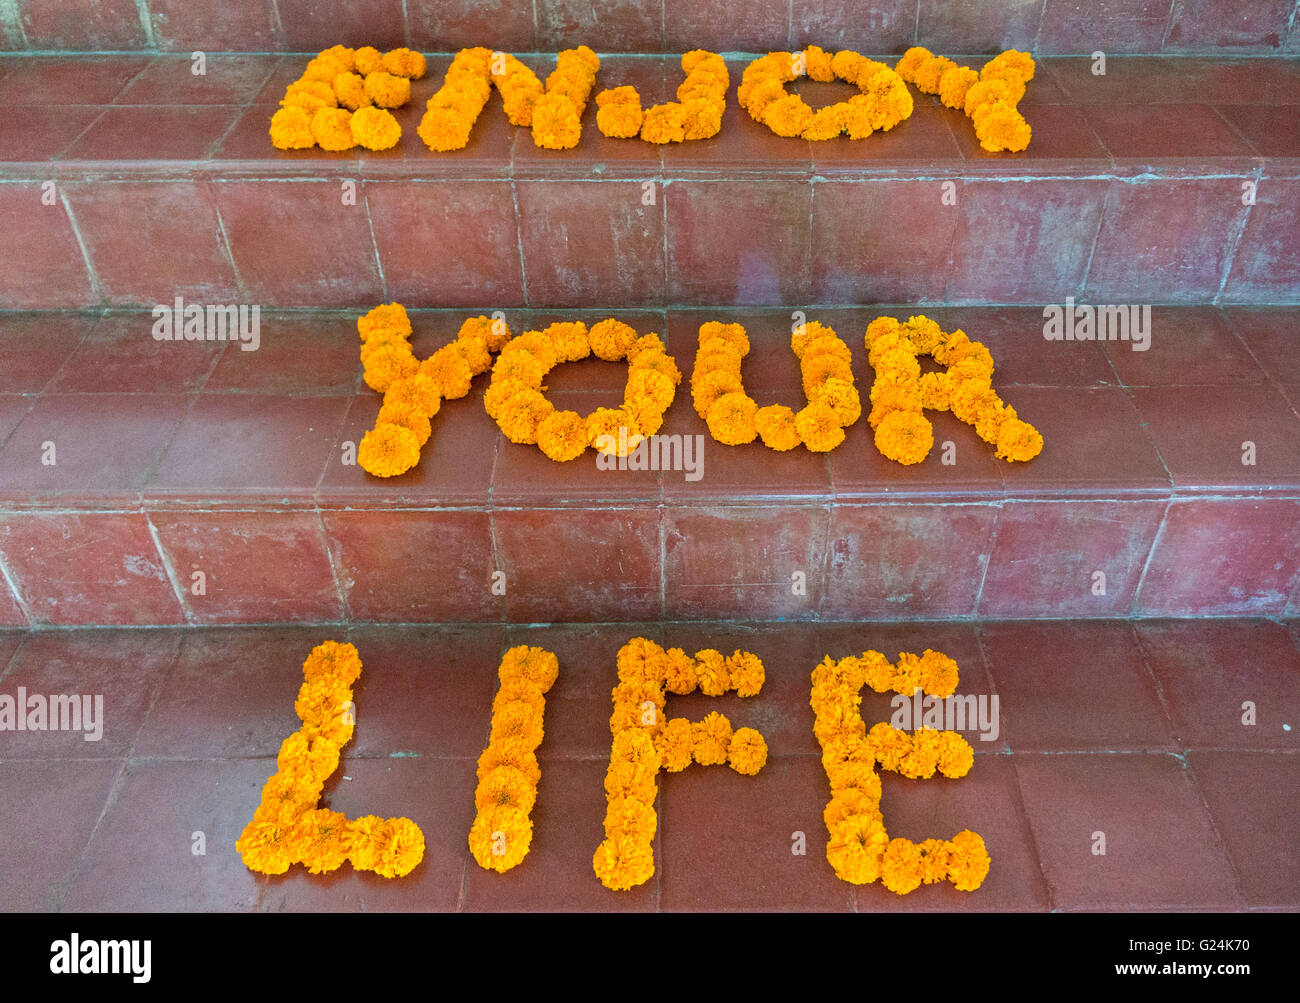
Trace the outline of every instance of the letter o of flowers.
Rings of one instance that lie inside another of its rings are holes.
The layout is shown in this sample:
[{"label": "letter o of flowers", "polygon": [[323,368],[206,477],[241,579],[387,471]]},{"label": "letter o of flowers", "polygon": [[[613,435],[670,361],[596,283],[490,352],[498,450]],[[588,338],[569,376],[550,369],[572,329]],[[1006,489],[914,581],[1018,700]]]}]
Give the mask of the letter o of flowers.
[{"label": "letter o of flowers", "polygon": [[[610,317],[588,328],[582,322],[556,323],[541,331],[527,331],[505,346],[493,367],[492,382],[484,398],[484,407],[512,443],[536,444],[547,457],[560,463],[575,460],[591,445],[603,453],[623,456],[634,450],[644,437],[656,433],[683,377],[656,333],[639,336],[631,326]],[[586,417],[570,410],[557,410],[545,396],[543,382],[547,373],[560,363],[583,360],[593,354],[604,361],[628,361],[629,369],[622,405],[616,408],[600,408]]]},{"label": "letter o of flowers", "polygon": [[[888,66],[847,50],[831,54],[814,45],[799,53],[773,52],[754,60],[743,72],[737,98],[754,120],[765,125],[778,135],[813,140],[827,140],[843,134],[855,139],[865,138],[875,131],[887,131],[912,114],[913,99],[902,77]],[[814,111],[801,97],[786,90],[786,84],[805,74],[813,80],[827,82],[837,79],[856,85],[862,93],[846,100]]]}]

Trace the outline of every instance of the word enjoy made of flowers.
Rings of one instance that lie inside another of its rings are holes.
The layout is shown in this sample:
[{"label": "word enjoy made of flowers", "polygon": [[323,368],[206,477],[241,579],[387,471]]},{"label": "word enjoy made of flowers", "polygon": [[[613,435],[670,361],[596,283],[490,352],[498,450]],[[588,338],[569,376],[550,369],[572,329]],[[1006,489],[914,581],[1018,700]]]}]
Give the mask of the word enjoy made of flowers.
[{"label": "word enjoy made of flowers", "polygon": [[[467,396],[475,376],[491,369],[491,383],[484,395],[484,408],[512,443],[534,445],[556,462],[576,460],[590,447],[608,455],[625,456],[660,429],[683,376],[658,333],[642,333],[611,317],[588,327],[583,322],[560,322],[513,337],[501,316],[467,318],[454,340],[420,361],[411,346],[412,322],[400,303],[377,306],[358,319],[364,381],[384,397],[374,428],[364,434],[356,461],[371,475],[391,478],[416,466],[444,400]],[[1028,461],[1042,452],[1043,438],[992,389],[993,359],[987,348],[958,329],[948,334],[923,315],[902,322],[887,316],[873,320],[864,335],[869,361],[875,372],[868,419],[878,450],[889,459],[907,465],[924,461],[935,439],[924,409],[950,411],[1009,461]],[[798,360],[807,404],[797,412],[780,403],[762,406],[745,392],[741,366],[751,347],[743,325],[708,321],[701,325],[690,385],[693,406],[717,442],[735,446],[761,440],[766,447],[784,452],[802,445],[813,453],[831,451],[845,440],[845,430],[859,420],[863,407],[854,379],[850,347],[830,327],[816,322],[799,323],[792,329],[791,348]],[[556,366],[593,357],[610,362],[627,361],[628,375],[621,404],[586,414],[556,408],[545,394],[544,380]],[[946,370],[922,373],[920,356],[929,356]]]},{"label": "word enjoy made of flowers", "polygon": [[[913,114],[914,100],[907,84],[970,117],[981,148],[990,152],[1021,152],[1030,144],[1031,128],[1017,107],[1035,70],[1033,56],[1017,50],[1005,50],[976,70],[920,47],[909,48],[893,68],[848,49],[832,53],[811,45],[797,52],[772,52],[752,60],[743,71],[736,99],[752,118],[780,136],[823,142],[843,135],[856,140],[893,128]],[[582,136],[581,120],[595,86],[601,60],[588,46],[559,51],[554,69],[543,81],[533,69],[511,54],[481,46],[461,49],[454,56],[439,88],[429,97],[416,133],[431,151],[446,152],[464,149],[495,87],[510,124],[530,129],[535,147],[554,150],[575,149]],[[383,150],[398,144],[402,129],[390,110],[410,102],[410,81],[425,75],[425,56],[402,47],[383,54],[370,46],[354,49],[338,44],[312,58],[301,77],[289,85],[269,128],[272,142],[278,149]],[[662,144],[706,140],[721,132],[731,74],[720,54],[697,48],[680,57],[685,80],[676,88],[676,100],[645,107],[635,85],[623,84],[595,94],[597,129],[606,137]],[[817,109],[786,86],[804,77],[820,82],[841,81],[858,87],[859,94]]]},{"label": "word enjoy made of flowers", "polygon": [[860,712],[862,686],[912,696],[918,688],[931,697],[950,698],[958,683],[958,665],[946,655],[928,649],[921,655],[902,653],[894,665],[877,650],[837,660],[827,656],[813,672],[810,704],[815,714],[814,733],[823,750],[822,763],[830,784],[831,798],[823,812],[828,835],[827,858],[839,878],[854,884],[868,884],[880,879],[886,888],[902,896],[922,885],[950,881],[958,890],[973,891],[981,885],[991,865],[982,837],[966,829],[949,840],[928,839],[918,844],[903,838],[889,839],[880,808],[881,782],[875,765],[912,779],[929,779],[937,770],[952,780],[967,775],[973,764],[973,749],[959,733],[922,727],[910,734],[882,721],[867,731]]},{"label": "word enjoy made of flowers", "polygon": [[422,832],[410,819],[364,816],[351,821],[342,813],[318,807],[325,782],[338,768],[342,747],[351,739],[356,725],[351,685],[359,678],[362,665],[354,645],[329,641],[314,648],[303,664],[304,680],[294,706],[303,726],[281,744],[277,758],[277,772],[264,784],[261,802],[235,845],[248,869],[270,875],[284,874],[293,864],[302,863],[312,875],[333,871],[349,860],[355,870],[374,872],[385,878],[405,876],[422,861],[426,842]]},{"label": "word enjoy made of flowers", "polygon": [[[958,666],[949,656],[927,649],[922,655],[902,653],[894,664],[876,650],[836,660],[828,656],[813,670],[810,703],[832,797],[823,813],[828,832],[827,859],[839,878],[859,885],[879,880],[898,895],[947,880],[960,890],[973,891],[981,885],[991,865],[982,837],[966,829],[948,840],[889,839],[880,807],[881,783],[876,767],[915,779],[964,777],[974,765],[973,748],[959,733],[920,727],[910,734],[881,721],[868,731],[860,713],[861,689],[948,698],[957,690]],[[659,772],[682,772],[691,765],[726,765],[741,775],[756,776],[768,762],[768,744],[755,728],[737,727],[715,710],[696,722],[666,715],[667,694],[757,697],[767,678],[762,660],[752,652],[703,649],[692,655],[638,636],[619,649],[610,720],[611,750],[605,780],[604,837],[592,855],[593,872],[605,887],[625,892],[653,877]],[[247,868],[274,876],[301,862],[312,875],[336,870],[345,862],[389,879],[409,874],[423,859],[426,840],[411,819],[367,816],[354,820],[319,806],[325,781],[338,769],[341,749],[355,732],[352,688],[362,668],[353,645],[328,641],[314,648],[303,665],[304,681],[294,706],[303,726],[280,745],[276,773],[265,783],[260,804],[235,845]],[[557,655],[540,647],[523,645],[510,648],[501,658],[487,746],[478,759],[474,817],[467,841],[478,866],[501,874],[522,864],[530,851],[541,770],[536,752],[544,739],[545,696],[560,675]]]}]

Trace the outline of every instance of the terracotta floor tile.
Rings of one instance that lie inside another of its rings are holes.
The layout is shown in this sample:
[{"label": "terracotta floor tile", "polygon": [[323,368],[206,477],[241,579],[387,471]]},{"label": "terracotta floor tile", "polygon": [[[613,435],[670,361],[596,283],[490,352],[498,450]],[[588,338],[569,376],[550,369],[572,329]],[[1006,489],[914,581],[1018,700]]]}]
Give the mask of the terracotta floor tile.
[{"label": "terracotta floor tile", "polygon": [[194,74],[195,64],[190,54],[155,56],[145,70],[134,79],[117,97],[113,103],[121,105],[242,105],[251,101],[267,80],[279,58],[272,54],[230,54],[208,53],[204,61],[204,74]]},{"label": "terracotta floor tile", "polygon": [[303,678],[301,666],[313,647],[327,640],[344,640],[344,629],[285,625],[272,627],[191,629],[184,631],[177,660],[136,738],[132,755],[145,758],[274,757],[284,739],[300,726],[293,705]]},{"label": "terracotta floor tile", "polygon": [[[474,760],[407,758],[349,760],[345,753],[339,772],[328,782],[322,805],[353,818],[368,814],[411,818],[423,831],[427,845],[422,862],[406,878],[387,880],[373,873],[357,873],[347,864],[325,876],[310,876],[299,866],[280,876],[266,878],[258,909],[271,912],[386,911],[412,912],[457,910],[461,904],[464,875],[468,860],[468,835],[474,814]],[[256,802],[256,792],[247,810],[251,813]],[[267,760],[267,769],[274,769],[273,761]]]},{"label": "terracotta floor tile", "polygon": [[240,108],[229,106],[192,107],[173,106],[143,107],[110,107],[62,154],[62,159],[77,161],[199,161],[208,159],[241,113]]},{"label": "terracotta floor tile", "polygon": [[34,105],[10,108],[0,124],[0,161],[42,163],[58,157],[104,112],[103,107],[86,105]]},{"label": "terracotta floor tile", "polygon": [[348,632],[347,640],[356,645],[364,666],[362,676],[354,690],[357,713],[356,734],[347,749],[355,756],[385,756],[396,753],[415,753],[429,756],[477,758],[485,746],[491,723],[491,703],[496,690],[496,672],[502,652],[503,629],[495,626],[443,627],[359,627]]},{"label": "terracotta floor tile", "polygon": [[[1203,906],[1233,909],[1243,905],[1228,859],[1185,767],[1174,756],[1162,755],[1015,755],[1014,763],[1055,909],[1180,908]],[[1094,855],[1098,832],[1104,834],[1106,855]]]},{"label": "terracotta floor tile", "polygon": [[108,104],[149,63],[148,57],[135,55],[95,56],[62,56],[25,59],[13,66],[0,82],[0,99],[6,106],[28,104]]},{"label": "terracotta floor tile", "polygon": [[90,314],[69,312],[8,312],[0,314],[0,351],[7,362],[0,372],[0,391],[18,393],[37,393],[45,388],[95,324],[96,318]]},{"label": "terracotta floor tile", "polygon": [[1225,316],[1211,307],[1166,308],[1152,307],[1149,349],[1135,352],[1132,342],[1110,341],[1104,343],[1104,349],[1121,380],[1126,386],[1139,387],[1156,386],[1257,385],[1264,380],[1264,374]]},{"label": "terracotta floor tile", "polygon": [[[464,911],[572,911],[595,912],[618,911],[655,911],[659,905],[659,875],[633,889],[618,892],[604,888],[593,871],[592,857],[602,838],[606,802],[603,784],[606,762],[568,760],[543,762],[537,802],[532,813],[534,829],[529,856],[517,867],[503,874],[485,871],[470,858],[466,865]],[[656,844],[656,865],[663,861],[663,849]]]},{"label": "terracotta floor tile", "polygon": [[0,873],[0,898],[6,911],[53,911],[61,905],[69,882],[124,763],[119,758],[95,761],[71,760],[0,761],[0,794],[9,805],[21,805],[21,810],[5,812],[0,830],[0,848],[7,865]]},{"label": "terracotta floor tile", "polygon": [[[923,886],[902,897],[878,883],[854,888],[857,912],[965,911],[1040,911],[1048,907],[1048,893],[1030,828],[1022,807],[1016,774],[1010,756],[979,756],[968,776],[954,781],[937,776],[929,780],[910,780],[890,773],[882,776],[882,811],[890,838],[903,837],[917,842],[930,838],[948,839],[967,828],[983,837],[990,859],[990,870],[983,884],[973,892],[961,892],[946,882],[931,887]],[[824,853],[825,831],[823,826],[819,847]]]},{"label": "terracotta floor tile", "polygon": [[[132,762],[84,855],[64,905],[72,911],[248,911],[256,904],[259,878],[245,868],[233,846],[255,809],[270,760],[198,761],[184,762]],[[195,855],[195,833],[203,833],[204,854]]]},{"label": "terracotta floor tile", "polygon": [[[41,397],[11,434],[0,453],[0,493],[22,504],[74,504],[86,498],[99,505],[134,501],[185,414],[191,398],[169,394],[50,394]],[[50,455],[48,443],[53,443],[53,462],[45,462]]]},{"label": "terracotta floor tile", "polygon": [[1188,763],[1238,875],[1247,903],[1252,906],[1284,906],[1294,910],[1300,907],[1300,849],[1296,845],[1294,817],[1285,806],[1294,806],[1300,798],[1300,757],[1290,753],[1268,754],[1258,753],[1190,752]]},{"label": "terracotta floor tile", "polygon": [[222,356],[204,387],[207,392],[223,391],[258,392],[277,394],[324,395],[353,393],[357,390],[362,370],[358,355],[359,343],[353,312],[301,314],[262,312],[259,318],[259,345],[256,350],[245,350],[239,345],[232,345]]},{"label": "terracotta floor tile", "polygon": [[203,386],[226,345],[222,342],[159,342],[151,334],[154,319],[151,314],[140,312],[105,316],[86,336],[71,354],[48,387],[51,392],[92,393],[189,393]]},{"label": "terracotta floor tile", "polygon": [[997,622],[979,628],[990,672],[1000,698],[1001,721],[1007,743],[1014,752],[1041,751],[1097,751],[1173,749],[1173,736],[1130,625],[1125,621]]},{"label": "terracotta floor tile", "polygon": [[1252,354],[1267,373],[1282,384],[1300,384],[1300,354],[1294,351],[1296,316],[1289,308],[1233,308],[1223,312]]},{"label": "terracotta floor tile", "polygon": [[81,730],[7,731],[0,733],[0,759],[35,759],[58,758],[99,759],[125,757],[175,661],[181,638],[177,631],[87,631],[38,633],[29,635],[3,677],[3,691],[16,699],[20,687],[25,689],[29,702],[33,696],[70,695],[102,697],[101,738],[88,741],[84,718]]},{"label": "terracotta floor tile", "polygon": [[[1300,741],[1300,656],[1286,627],[1266,620],[1139,621],[1136,625],[1138,637],[1170,711],[1175,734],[1183,745],[1194,748],[1298,750]],[[1244,702],[1254,703],[1254,725],[1246,725]]]},{"label": "terracotta floor tile", "polygon": [[[659,830],[662,851],[658,864],[662,910],[719,911],[848,911],[852,887],[838,880],[824,856],[822,812],[828,795],[819,756],[772,757],[757,776],[742,776],[724,766],[691,766],[680,774],[661,776]],[[795,855],[796,833],[804,833],[805,855]]]}]

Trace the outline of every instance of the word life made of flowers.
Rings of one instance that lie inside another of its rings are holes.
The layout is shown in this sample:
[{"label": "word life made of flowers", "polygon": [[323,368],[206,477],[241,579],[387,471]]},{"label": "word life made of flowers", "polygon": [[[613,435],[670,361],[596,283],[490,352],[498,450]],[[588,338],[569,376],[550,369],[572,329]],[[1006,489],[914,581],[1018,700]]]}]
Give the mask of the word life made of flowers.
[{"label": "word life made of flowers", "polygon": [[[848,49],[830,53],[815,45],[792,52],[772,52],[754,59],[744,68],[736,99],[750,116],[779,136],[823,142],[843,135],[854,140],[892,129],[912,115],[915,100],[907,84],[970,117],[980,147],[989,152],[1020,152],[1027,148],[1032,132],[1018,106],[1036,69],[1031,54],[1005,50],[976,70],[918,46],[908,49],[893,68]],[[588,46],[582,45],[557,53],[555,68],[543,81],[533,69],[511,54],[478,45],[457,51],[439,87],[428,99],[416,134],[432,152],[464,150],[495,88],[510,124],[530,129],[535,147],[553,150],[575,149],[581,140],[583,116],[596,83],[601,60]],[[426,74],[425,56],[402,47],[383,54],[371,47],[351,48],[337,44],[310,60],[302,76],[289,85],[269,128],[272,142],[278,149],[385,150],[398,144],[402,129],[390,110],[410,101],[410,81]],[[645,107],[636,86],[626,83],[596,93],[596,126],[603,136],[662,144],[707,140],[720,133],[731,76],[720,54],[699,48],[685,53],[679,62],[685,75],[674,100]],[[841,81],[858,87],[859,94],[817,109],[786,86],[804,77],[820,82]]]},{"label": "word life made of flowers", "polygon": [[531,816],[541,775],[536,752],[543,739],[545,696],[558,677],[558,660],[555,654],[536,646],[515,646],[504,654],[498,671],[499,687],[493,702],[489,742],[478,761],[475,801],[476,815],[469,834],[469,849],[480,867],[502,873],[522,863],[530,850],[533,828]]},{"label": "word life made of flowers", "polygon": [[903,652],[892,665],[882,653],[872,650],[837,660],[827,656],[813,672],[810,703],[815,714],[814,733],[823,750],[822,761],[832,794],[823,814],[828,833],[827,858],[839,878],[854,884],[869,884],[879,879],[887,889],[903,896],[923,885],[950,881],[958,890],[973,891],[981,885],[991,865],[982,837],[966,829],[947,840],[928,839],[918,844],[903,838],[889,839],[880,808],[881,782],[875,765],[909,778],[928,779],[937,771],[952,780],[967,775],[974,762],[973,749],[961,734],[922,727],[910,734],[881,721],[867,731],[860,709],[862,686],[912,696],[918,688],[931,697],[950,698],[958,683],[958,664],[946,655],[928,649],[920,656]]},{"label": "word life made of flowers", "polygon": [[593,854],[593,868],[603,886],[624,892],[648,881],[655,871],[653,843],[657,828],[658,771],[680,772],[693,763],[706,766],[726,764],[742,775],[756,775],[766,764],[768,749],[762,734],[749,727],[734,729],[726,717],[713,711],[696,723],[683,718],[668,719],[665,710],[667,692],[685,696],[698,690],[714,698],[734,690],[740,698],[757,696],[765,680],[765,669],[758,656],[737,650],[729,657],[714,649],[700,650],[692,657],[679,648],[667,649],[646,638],[633,638],[617,654],[618,685],[612,691],[613,710],[610,720],[612,747],[605,780],[607,806],[604,824],[605,837]]},{"label": "word life made of flowers", "polygon": [[372,871],[387,879],[408,875],[422,860],[426,846],[422,831],[409,819],[366,816],[350,820],[342,813],[318,807],[325,782],[338,768],[341,750],[353,735],[355,722],[352,686],[363,668],[357,650],[350,644],[328,641],[313,649],[303,664],[304,680],[294,706],[302,727],[282,743],[277,758],[277,771],[263,786],[261,802],[235,845],[248,869],[268,875],[282,874],[299,862],[313,875],[336,870],[349,860],[357,871]]}]

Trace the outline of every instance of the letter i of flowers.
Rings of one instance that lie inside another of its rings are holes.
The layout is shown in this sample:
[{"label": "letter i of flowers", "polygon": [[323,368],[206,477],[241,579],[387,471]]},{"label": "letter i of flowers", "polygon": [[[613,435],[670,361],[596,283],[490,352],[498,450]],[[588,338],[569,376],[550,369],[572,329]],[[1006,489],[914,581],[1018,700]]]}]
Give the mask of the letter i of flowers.
[{"label": "letter i of flowers", "polygon": [[293,864],[302,862],[313,875],[335,870],[350,860],[354,869],[373,871],[386,878],[405,876],[422,860],[426,842],[420,829],[409,818],[382,818],[372,815],[350,820],[342,813],[318,807],[324,784],[338,767],[342,748],[355,732],[351,685],[359,678],[362,665],[354,645],[330,641],[314,648],[303,664],[304,681],[294,706],[303,726],[281,744],[277,759],[277,772],[265,783],[260,804],[235,845],[248,869],[270,875],[282,874]]},{"label": "letter i of flowers", "polygon": [[714,649],[699,650],[693,658],[679,648],[667,650],[645,638],[634,638],[617,655],[619,685],[612,692],[614,710],[610,720],[613,742],[605,783],[607,810],[604,824],[605,838],[593,855],[593,868],[603,885],[614,890],[627,890],[644,883],[654,874],[653,842],[657,829],[657,772],[680,772],[693,762],[703,765],[727,764],[738,773],[755,776],[767,762],[767,746],[761,734],[752,728],[733,729],[726,717],[714,711],[698,722],[665,716],[666,693],[685,695],[699,689],[708,696],[719,696],[732,689],[742,698],[758,695],[765,679],[764,665],[753,653],[737,651],[727,658]]},{"label": "letter i of flowers", "polygon": [[881,721],[868,732],[860,713],[861,689],[867,684],[876,692],[892,691],[911,697],[918,688],[928,695],[943,698],[951,696],[958,683],[958,664],[943,653],[926,650],[921,656],[903,653],[893,665],[880,652],[871,651],[837,660],[828,657],[813,671],[810,703],[815,713],[814,732],[823,750],[822,763],[830,784],[831,798],[823,813],[828,833],[827,858],[838,877],[853,884],[869,884],[879,879],[890,890],[905,895],[921,885],[950,881],[958,890],[973,891],[981,885],[990,864],[982,837],[966,829],[949,840],[928,839],[918,844],[903,838],[889,839],[880,808],[881,782],[875,766],[915,779],[931,778],[937,770],[950,779],[965,776],[973,766],[973,749],[959,733],[919,727],[912,735]]},{"label": "letter i of flowers", "polygon": [[469,847],[476,862],[485,869],[503,872],[520,864],[530,851],[533,828],[531,817],[541,773],[535,751],[542,743],[545,696],[559,675],[557,655],[539,647],[517,646],[506,652],[499,667],[500,686],[494,700],[489,744],[478,759],[478,784],[475,794],[476,816],[469,835]]}]

